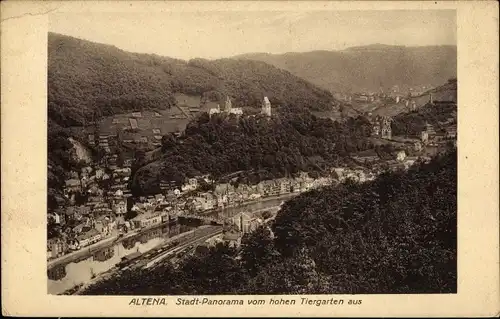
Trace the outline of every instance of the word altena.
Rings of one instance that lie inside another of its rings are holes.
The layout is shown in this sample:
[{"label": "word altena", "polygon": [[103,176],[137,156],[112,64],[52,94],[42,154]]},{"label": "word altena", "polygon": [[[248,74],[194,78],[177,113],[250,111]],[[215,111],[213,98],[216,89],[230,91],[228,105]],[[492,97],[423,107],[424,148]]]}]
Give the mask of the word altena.
[{"label": "word altena", "polygon": [[166,300],[166,298],[133,298],[129,303],[129,305],[137,305],[135,306],[144,305],[148,306],[153,305],[167,305]]}]

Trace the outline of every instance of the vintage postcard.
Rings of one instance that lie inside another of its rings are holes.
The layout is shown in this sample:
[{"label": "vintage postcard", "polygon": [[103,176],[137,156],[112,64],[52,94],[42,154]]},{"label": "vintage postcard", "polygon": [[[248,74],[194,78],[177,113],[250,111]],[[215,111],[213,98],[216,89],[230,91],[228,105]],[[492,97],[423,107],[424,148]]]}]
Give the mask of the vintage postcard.
[{"label": "vintage postcard", "polygon": [[495,316],[500,312],[499,283],[498,146],[498,4],[494,2],[396,2],[295,2],[205,1],[27,2],[7,1],[2,3],[2,313],[17,316],[329,316]]}]

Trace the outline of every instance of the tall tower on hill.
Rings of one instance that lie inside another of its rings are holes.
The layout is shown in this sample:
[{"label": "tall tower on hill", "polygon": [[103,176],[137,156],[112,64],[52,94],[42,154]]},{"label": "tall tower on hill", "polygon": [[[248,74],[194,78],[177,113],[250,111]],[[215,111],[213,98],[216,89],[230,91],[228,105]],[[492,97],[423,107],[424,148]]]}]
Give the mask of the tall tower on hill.
[{"label": "tall tower on hill", "polygon": [[263,114],[269,117],[271,116],[271,104],[268,98],[269,97],[264,97],[264,99],[262,105],[262,114]]},{"label": "tall tower on hill", "polygon": [[224,111],[229,113],[230,111],[231,113],[232,105],[231,101],[229,97],[230,96],[226,96],[225,106]]}]

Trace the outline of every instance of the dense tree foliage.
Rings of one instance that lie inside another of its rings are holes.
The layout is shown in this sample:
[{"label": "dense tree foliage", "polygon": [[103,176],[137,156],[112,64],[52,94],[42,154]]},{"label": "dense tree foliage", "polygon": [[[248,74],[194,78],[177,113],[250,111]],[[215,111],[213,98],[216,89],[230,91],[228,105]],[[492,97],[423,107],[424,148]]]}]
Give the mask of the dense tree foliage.
[{"label": "dense tree foliage", "polygon": [[329,119],[318,118],[308,111],[299,108],[283,107],[277,116],[270,119],[263,116],[243,117],[238,121],[235,117],[222,114],[209,118],[206,114],[188,125],[184,136],[176,138],[172,135],[163,137],[163,159],[141,168],[136,175],[135,181],[145,193],[154,193],[160,180],[175,180],[181,182],[187,177],[210,174],[217,179],[233,172],[245,172],[246,182],[256,182],[260,180],[281,177],[301,171],[321,172],[332,166],[341,164],[350,152],[367,149],[373,147],[366,139],[370,134],[370,123],[363,117],[351,118],[345,123],[334,122]]},{"label": "dense tree foliage", "polygon": [[272,226],[272,233],[266,225],[245,236],[239,251],[222,244],[186,258],[176,269],[167,263],[153,270],[133,270],[95,284],[87,289],[84,294],[96,295],[111,294],[149,295],[162,294],[245,294],[400,293],[456,293],[457,277],[457,229],[456,150],[454,149],[426,164],[421,163],[407,172],[388,172],[371,182],[360,184],[349,181],[337,187],[328,187],[303,194],[285,203]]},{"label": "dense tree foliage", "polygon": [[66,129],[60,126],[49,118],[48,123],[48,160],[47,181],[48,191],[47,195],[48,205],[49,208],[55,208],[58,206],[56,198],[61,198],[61,191],[64,184],[64,180],[67,171],[78,166],[78,165],[73,156],[73,145],[68,139],[69,133]]},{"label": "dense tree foliage", "polygon": [[213,100],[222,100],[226,94],[232,97],[239,106],[259,106],[264,95],[269,96],[272,102],[321,109],[329,109],[333,98],[330,93],[294,76],[288,72],[259,61],[241,61],[226,59],[212,61],[197,59],[188,62],[151,54],[140,54],[125,52],[113,46],[95,43],[49,32],[48,45],[48,99],[49,115],[62,126],[80,125],[87,121],[109,115],[135,110],[168,108],[176,103],[173,93],[204,96]]},{"label": "dense tree foliage", "polygon": [[304,244],[312,250],[319,270],[331,276],[336,287],[350,293],[381,292],[414,293],[435,292],[451,292],[456,290],[456,149],[442,157],[434,159],[429,163],[411,168],[409,172],[386,173],[372,182],[362,184],[345,183],[338,187],[331,187],[301,195],[286,203],[276,218],[273,230],[276,236],[275,244],[284,255],[289,254]]}]

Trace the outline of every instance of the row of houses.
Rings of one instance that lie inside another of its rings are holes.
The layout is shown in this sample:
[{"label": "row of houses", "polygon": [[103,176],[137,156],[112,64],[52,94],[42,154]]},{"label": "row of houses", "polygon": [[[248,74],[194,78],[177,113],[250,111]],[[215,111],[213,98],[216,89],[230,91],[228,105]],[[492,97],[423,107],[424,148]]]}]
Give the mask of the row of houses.
[{"label": "row of houses", "polygon": [[72,251],[80,249],[96,243],[115,234],[117,226],[116,220],[111,217],[101,216],[96,218],[89,214],[80,214],[76,217],[74,212],[68,215],[55,213],[51,213],[56,215],[60,218],[59,222],[64,224],[65,220],[69,221],[73,218],[78,218],[76,221],[76,225],[72,226],[60,237],[52,238],[47,241],[48,258],[56,258]]}]

